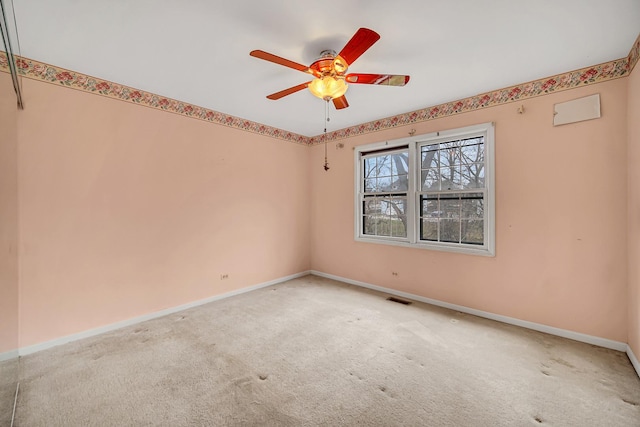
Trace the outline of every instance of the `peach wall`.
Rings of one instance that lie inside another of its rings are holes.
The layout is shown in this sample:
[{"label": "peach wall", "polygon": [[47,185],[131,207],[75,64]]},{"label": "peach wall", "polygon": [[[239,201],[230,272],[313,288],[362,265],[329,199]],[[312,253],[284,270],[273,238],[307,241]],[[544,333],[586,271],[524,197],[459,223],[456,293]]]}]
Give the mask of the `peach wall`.
[{"label": "peach wall", "polygon": [[[343,277],[468,307],[622,342],[627,342],[627,250],[626,236],[627,184],[626,163],[627,79],[620,79],[591,86],[454,116],[346,139],[344,149],[337,150],[332,142],[329,148],[330,172],[322,171],[323,146],[312,147],[312,216],[311,249],[312,269]],[[496,257],[487,257],[457,254],[358,242],[354,242],[354,146],[407,136],[412,127],[420,134],[491,121],[496,122]],[[601,93],[602,118],[558,127],[552,127],[553,104],[594,93]],[[515,110],[523,104],[526,112],[520,116]]]},{"label": "peach wall", "polygon": [[18,261],[17,253],[18,243],[18,194],[17,171],[17,113],[16,98],[11,79],[10,74],[0,72],[0,354],[18,348]]},{"label": "peach wall", "polygon": [[628,253],[629,281],[628,308],[629,312],[628,327],[628,343],[636,357],[640,357],[640,119],[640,71],[640,66],[636,65],[628,79],[628,108],[627,112],[628,134],[628,202],[629,206],[628,217]]},{"label": "peach wall", "polygon": [[[21,222],[21,346],[31,345],[304,271],[309,268],[309,192],[307,174],[310,153],[307,147],[90,94],[32,80],[24,80],[26,109],[19,114],[19,179]],[[219,279],[222,273],[230,275],[227,280]]]},{"label": "peach wall", "polygon": [[[629,343],[640,354],[638,243],[639,226],[634,221],[639,202],[635,165],[640,155],[638,136],[638,71],[630,77],[514,103],[347,139],[344,150],[329,146],[330,172],[323,172],[323,146],[306,147],[33,80],[24,80],[27,109],[12,119],[19,148],[21,315],[21,346],[31,345],[303,271],[312,269],[490,312]],[[497,257],[489,258],[354,242],[353,237],[353,146],[405,136],[412,127],[418,134],[486,122],[496,121]],[[600,92],[603,118],[560,127],[551,126],[553,104]],[[2,197],[3,208],[17,202],[18,192]],[[16,258],[1,260],[17,267]],[[515,113],[522,103],[526,114]],[[3,177],[12,169],[2,168]]]}]

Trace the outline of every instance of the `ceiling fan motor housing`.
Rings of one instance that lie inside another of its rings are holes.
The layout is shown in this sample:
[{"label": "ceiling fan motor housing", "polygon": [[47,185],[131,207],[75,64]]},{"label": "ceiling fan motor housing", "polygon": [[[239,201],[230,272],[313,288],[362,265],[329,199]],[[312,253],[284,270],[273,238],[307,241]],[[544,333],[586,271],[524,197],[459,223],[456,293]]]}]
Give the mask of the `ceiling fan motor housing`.
[{"label": "ceiling fan motor housing", "polygon": [[325,50],[320,53],[319,58],[311,64],[309,68],[322,76],[341,77],[346,71],[349,65],[339,56],[338,56],[334,50]]}]

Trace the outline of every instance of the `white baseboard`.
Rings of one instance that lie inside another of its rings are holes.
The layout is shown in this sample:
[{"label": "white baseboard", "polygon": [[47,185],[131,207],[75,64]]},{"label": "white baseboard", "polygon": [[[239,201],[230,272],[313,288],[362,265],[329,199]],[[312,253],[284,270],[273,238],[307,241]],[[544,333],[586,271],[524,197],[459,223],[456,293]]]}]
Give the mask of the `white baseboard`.
[{"label": "white baseboard", "polygon": [[640,363],[630,347],[625,343],[620,342],[562,329],[487,312],[420,296],[400,291],[313,270],[309,270],[215,296],[155,312],[52,340],[6,352],[0,354],[0,362],[44,350],[67,343],[94,336],[153,319],[176,313],[184,310],[277,284],[311,274],[374,290],[446,308],[473,315],[562,337],[619,351],[626,352],[632,364],[640,377]]},{"label": "white baseboard", "polygon": [[0,354],[0,362],[13,359],[19,357],[19,350],[14,350],[9,351],[1,353]]},{"label": "white baseboard", "polygon": [[626,351],[627,355],[636,371],[639,377],[640,377],[640,363],[639,361],[633,352],[630,346],[627,346],[627,350]]},{"label": "white baseboard", "polygon": [[298,273],[262,283],[211,297],[140,316],[111,324],[81,332],[69,335],[52,340],[20,348],[18,352],[20,356],[24,356],[64,344],[105,333],[153,319],[176,313],[188,309],[255,290],[273,285],[304,276],[310,274],[310,270]]},{"label": "white baseboard", "polygon": [[493,320],[566,338],[602,347],[624,352],[629,352],[627,343],[625,343],[589,335],[558,328],[519,319],[474,309],[467,307],[449,303],[375,285],[313,270],[311,270],[311,274],[382,292],[426,303]]}]

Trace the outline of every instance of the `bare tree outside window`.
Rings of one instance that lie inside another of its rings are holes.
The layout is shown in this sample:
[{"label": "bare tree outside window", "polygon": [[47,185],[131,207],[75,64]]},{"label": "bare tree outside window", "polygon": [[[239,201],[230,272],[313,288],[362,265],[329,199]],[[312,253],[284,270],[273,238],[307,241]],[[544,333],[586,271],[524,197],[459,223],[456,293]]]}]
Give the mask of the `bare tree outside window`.
[{"label": "bare tree outside window", "polygon": [[485,186],[484,137],[472,138],[422,146],[420,151],[421,159],[420,238],[422,240],[472,244],[484,244],[484,202],[482,193],[470,192],[464,190],[481,189]]},{"label": "bare tree outside window", "polygon": [[363,159],[364,194],[363,209],[363,233],[369,235],[396,237],[407,237],[407,201],[409,160],[408,159],[408,150],[368,156]]}]

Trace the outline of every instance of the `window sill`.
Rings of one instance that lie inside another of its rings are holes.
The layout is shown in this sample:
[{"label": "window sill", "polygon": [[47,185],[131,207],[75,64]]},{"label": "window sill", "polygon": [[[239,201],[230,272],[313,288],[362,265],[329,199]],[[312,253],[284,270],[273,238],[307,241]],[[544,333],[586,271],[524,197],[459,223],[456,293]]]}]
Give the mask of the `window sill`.
[{"label": "window sill", "polygon": [[495,249],[490,248],[483,246],[452,244],[451,245],[444,243],[428,243],[424,242],[416,243],[412,243],[407,240],[390,238],[382,238],[378,237],[372,238],[359,236],[354,238],[356,242],[366,243],[370,243],[411,248],[418,249],[472,255],[491,257],[495,257]]}]

